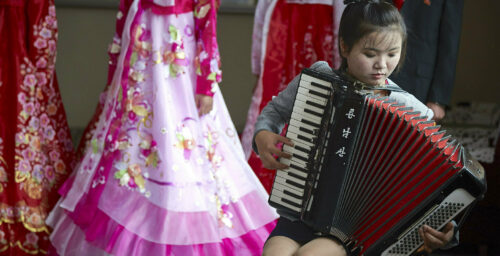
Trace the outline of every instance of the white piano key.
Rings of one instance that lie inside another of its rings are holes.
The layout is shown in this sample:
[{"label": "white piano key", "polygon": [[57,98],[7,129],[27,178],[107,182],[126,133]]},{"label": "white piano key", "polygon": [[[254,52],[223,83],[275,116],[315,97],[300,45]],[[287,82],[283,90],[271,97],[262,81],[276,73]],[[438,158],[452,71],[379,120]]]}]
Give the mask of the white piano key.
[{"label": "white piano key", "polygon": [[294,182],[303,186],[305,186],[306,181],[304,179],[300,179],[293,177],[288,174],[288,172],[284,171],[279,171],[281,172],[277,172],[277,176],[279,176],[285,179],[286,180]]},{"label": "white piano key", "polygon": [[315,82],[324,86],[331,88],[333,88],[331,82],[319,79],[315,77],[310,76],[306,74],[302,74],[301,76],[301,80],[304,80],[310,82]]},{"label": "white piano key", "polygon": [[311,82],[305,80],[301,80],[299,83],[299,86],[303,88],[305,88],[309,90],[313,90],[326,95],[330,95],[331,94],[331,90],[326,90],[322,88],[312,85]]},{"label": "white piano key", "polygon": [[309,130],[314,131],[316,131],[320,128],[315,127],[305,123],[299,121],[295,119],[290,119],[289,125],[297,127],[302,127]]},{"label": "white piano key", "polygon": [[300,106],[301,108],[308,109],[322,115],[324,113],[324,109],[318,108],[314,106],[313,106],[301,101],[295,101],[294,106]]},{"label": "white piano key", "polygon": [[274,190],[272,195],[280,198],[284,198],[288,200],[297,204],[302,205],[303,202],[304,201],[293,196],[283,193],[283,191],[278,190]]},{"label": "white piano key", "polygon": [[289,165],[293,164],[305,170],[307,170],[306,164],[302,161],[296,161],[291,159],[285,158],[280,158],[280,162],[286,165],[291,166]]},{"label": "white piano key", "polygon": [[301,208],[297,207],[282,201],[281,198],[277,197],[278,196],[271,195],[270,200],[271,201],[287,208],[294,211],[299,212],[301,211]]},{"label": "white piano key", "polygon": [[298,176],[305,180],[307,178],[308,174],[305,172],[296,168],[292,167],[288,167],[288,168],[282,170],[285,172],[289,174],[289,175],[292,174],[296,176]]},{"label": "white piano key", "polygon": [[304,196],[303,193],[301,193],[282,184],[278,183],[274,183],[272,189],[272,194],[275,190],[282,191],[286,191],[293,194],[297,197],[302,198]]},{"label": "white piano key", "polygon": [[284,145],[283,148],[283,152],[285,152],[291,154],[292,156],[295,155],[301,156],[305,158],[305,159],[309,159],[310,158],[309,154],[306,153],[302,151],[296,149],[291,146],[288,145]]},{"label": "white piano key", "polygon": [[309,93],[305,94],[303,94],[303,91],[299,90],[298,91],[296,95],[296,100],[306,102],[306,101],[310,101],[323,106],[327,106],[328,102],[328,100],[323,98],[309,97]]},{"label": "white piano key", "polygon": [[307,140],[307,141],[305,140],[301,137],[299,137],[299,134],[293,132],[287,131],[286,137],[292,140],[292,142],[297,143],[299,142],[305,145],[312,147],[314,144],[306,138]]},{"label": "white piano key", "polygon": [[288,126],[288,132],[294,133],[305,137],[312,140],[315,140],[317,137],[318,136],[310,134],[300,131],[298,127],[294,126]]},{"label": "white piano key", "polygon": [[313,94],[311,94],[309,89],[298,87],[298,93],[305,95],[307,95],[308,98],[313,98],[322,101],[328,101],[328,99],[324,97]]},{"label": "white piano key", "polygon": [[304,108],[302,108],[298,106],[295,106],[293,107],[292,116],[299,116],[308,119],[313,122],[319,124],[322,122],[321,117],[319,117],[315,115],[304,112]]},{"label": "white piano key", "polygon": [[281,184],[291,190],[295,190],[296,192],[300,194],[304,194],[304,189],[293,185],[289,183],[287,183],[286,179],[283,178],[279,176],[276,176],[275,179],[275,183]]}]

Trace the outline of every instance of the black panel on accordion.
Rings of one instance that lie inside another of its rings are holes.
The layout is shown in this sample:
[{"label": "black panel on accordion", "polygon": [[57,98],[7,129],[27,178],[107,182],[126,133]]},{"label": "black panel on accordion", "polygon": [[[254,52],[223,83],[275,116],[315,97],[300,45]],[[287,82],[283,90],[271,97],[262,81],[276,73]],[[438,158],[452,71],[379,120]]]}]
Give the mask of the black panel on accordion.
[{"label": "black panel on accordion", "polygon": [[378,255],[410,255],[423,243],[418,234],[418,228],[426,224],[438,230],[457,216],[465,216],[471,205],[485,194],[486,186],[483,169],[478,162],[471,158],[460,144],[430,121],[411,108],[385,97],[376,96],[362,92],[358,87],[337,76],[304,69],[302,74],[286,136],[294,142],[294,147],[285,145],[282,150],[291,154],[291,159],[280,158],[281,162],[291,166],[285,170],[278,170],[269,199],[270,204],[280,210],[282,216],[300,220],[317,231],[335,236],[348,246],[353,254]]}]

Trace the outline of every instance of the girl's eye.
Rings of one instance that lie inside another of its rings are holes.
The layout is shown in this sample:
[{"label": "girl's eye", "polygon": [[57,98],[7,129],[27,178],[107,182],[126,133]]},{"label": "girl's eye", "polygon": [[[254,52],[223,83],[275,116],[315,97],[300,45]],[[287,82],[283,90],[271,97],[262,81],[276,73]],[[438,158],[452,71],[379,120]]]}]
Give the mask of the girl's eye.
[{"label": "girl's eye", "polygon": [[369,58],[375,57],[375,54],[371,53],[365,53],[363,54]]},{"label": "girl's eye", "polygon": [[398,52],[391,52],[387,54],[389,55],[387,56],[392,57],[396,57],[398,54]]}]

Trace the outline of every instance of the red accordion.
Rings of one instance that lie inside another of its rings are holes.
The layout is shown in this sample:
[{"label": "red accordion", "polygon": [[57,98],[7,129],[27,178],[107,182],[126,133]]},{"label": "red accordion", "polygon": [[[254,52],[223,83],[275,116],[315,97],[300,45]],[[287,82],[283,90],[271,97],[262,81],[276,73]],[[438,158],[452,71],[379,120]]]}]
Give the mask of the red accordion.
[{"label": "red accordion", "polygon": [[294,141],[294,146],[284,146],[283,151],[290,153],[292,158],[279,160],[291,167],[284,170],[278,170],[269,199],[270,204],[279,210],[282,216],[300,220],[318,232],[334,236],[345,244],[352,255],[412,255],[423,243],[418,233],[418,228],[426,224],[438,230],[453,219],[459,220],[460,225],[475,202],[483,196],[486,190],[484,170],[478,162],[471,158],[461,145],[438,126],[410,108],[388,98],[365,93],[360,85],[351,83],[334,74],[326,74],[306,69],[302,73],[286,137]]}]

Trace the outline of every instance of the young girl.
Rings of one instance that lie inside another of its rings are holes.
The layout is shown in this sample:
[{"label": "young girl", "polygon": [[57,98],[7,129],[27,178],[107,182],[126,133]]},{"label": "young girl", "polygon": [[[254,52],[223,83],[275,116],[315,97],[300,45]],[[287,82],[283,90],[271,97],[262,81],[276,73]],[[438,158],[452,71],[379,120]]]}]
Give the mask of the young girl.
[{"label": "young girl", "polygon": [[[369,86],[387,86],[398,87],[386,78],[399,66],[405,51],[406,39],[406,31],[404,23],[397,9],[386,2],[364,1],[354,1],[347,5],[340,22],[339,33],[340,52],[342,57],[342,62],[340,70],[334,71],[324,62],[316,62],[311,69],[327,73],[336,73],[350,80],[357,80]],[[288,154],[280,151],[275,145],[280,142],[291,145],[291,141],[278,134],[290,117],[298,83],[298,76],[284,90],[265,107],[257,122],[254,143],[254,147],[260,154],[263,164],[270,169],[287,169],[286,165],[279,163],[272,155],[289,158]],[[340,242],[324,234],[317,233],[297,220],[291,220],[281,217],[264,248],[264,255],[346,255],[346,251]],[[428,252],[446,245],[454,235],[454,227],[452,223],[448,223],[441,233],[425,225],[420,232],[425,244],[421,251]],[[403,92],[392,92],[389,96],[431,118],[434,113],[410,94]],[[370,93],[387,94],[381,91],[369,90]]]},{"label": "young girl", "polygon": [[72,177],[61,190],[63,198],[51,214],[50,223],[54,228],[50,239],[59,255],[255,255],[261,253],[265,241],[275,224],[276,213],[267,203],[267,194],[246,162],[238,137],[218,87],[221,77],[216,31],[217,0],[122,0],[117,18],[117,32],[110,50],[111,55],[110,68],[112,79],[104,94],[90,130],[84,137],[82,158]]}]

